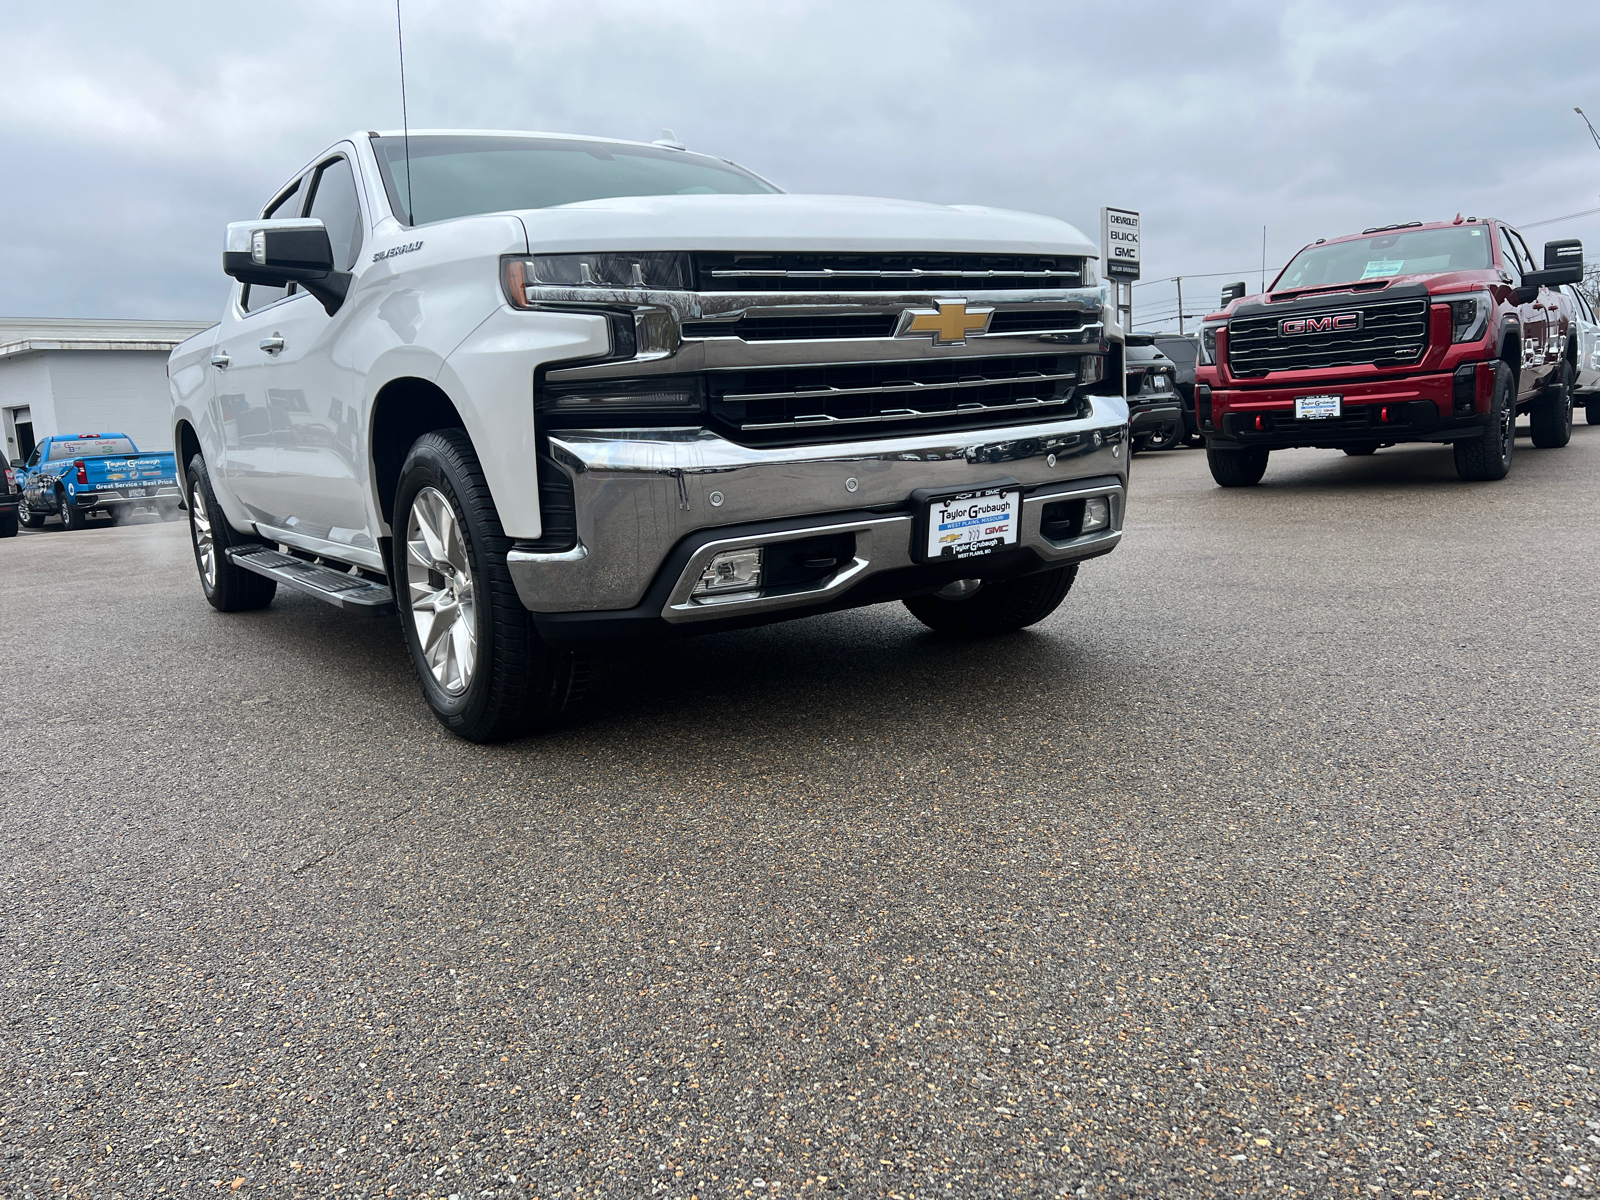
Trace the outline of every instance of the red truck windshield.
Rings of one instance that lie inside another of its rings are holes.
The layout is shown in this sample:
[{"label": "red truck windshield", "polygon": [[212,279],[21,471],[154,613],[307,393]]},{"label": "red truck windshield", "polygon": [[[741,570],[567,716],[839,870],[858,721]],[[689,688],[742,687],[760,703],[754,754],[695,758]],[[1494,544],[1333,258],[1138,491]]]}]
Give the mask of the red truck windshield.
[{"label": "red truck windshield", "polygon": [[1436,273],[1487,269],[1491,264],[1490,238],[1487,226],[1474,225],[1396,232],[1360,239],[1308,247],[1295,257],[1272,286],[1275,291],[1340,284],[1410,274]]},{"label": "red truck windshield", "polygon": [[136,455],[137,451],[130,440],[122,438],[74,440],[67,441],[57,440],[51,443],[49,457],[51,461],[84,457],[127,455]]}]

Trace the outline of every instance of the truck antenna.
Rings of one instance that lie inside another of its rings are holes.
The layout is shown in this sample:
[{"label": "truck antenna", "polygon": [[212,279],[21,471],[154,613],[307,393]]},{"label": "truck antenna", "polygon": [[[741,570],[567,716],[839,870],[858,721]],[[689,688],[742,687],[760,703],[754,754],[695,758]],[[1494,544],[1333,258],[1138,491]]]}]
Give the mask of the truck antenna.
[{"label": "truck antenna", "polygon": [[396,0],[397,40],[399,55],[400,82],[402,105],[402,117],[406,179],[406,196],[408,223],[414,226],[416,222],[412,194],[411,171],[409,157],[409,126],[406,99],[403,46],[403,31],[401,13],[401,0]]}]

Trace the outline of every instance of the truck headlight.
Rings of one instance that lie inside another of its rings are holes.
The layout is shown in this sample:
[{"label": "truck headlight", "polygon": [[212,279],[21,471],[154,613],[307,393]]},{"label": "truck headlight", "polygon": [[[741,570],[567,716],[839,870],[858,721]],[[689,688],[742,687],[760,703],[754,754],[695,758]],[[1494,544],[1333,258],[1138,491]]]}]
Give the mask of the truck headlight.
[{"label": "truck headlight", "polygon": [[1467,296],[1434,298],[1433,303],[1447,305],[1451,313],[1452,335],[1451,340],[1453,344],[1469,343],[1481,339],[1487,331],[1489,317],[1492,310],[1492,301],[1488,292],[1478,292]]},{"label": "truck headlight", "polygon": [[1224,327],[1226,323],[1221,321],[1202,325],[1200,337],[1200,363],[1204,365],[1211,365],[1215,363],[1217,331]]},{"label": "truck headlight", "polygon": [[503,261],[505,292],[510,303],[519,308],[531,307],[533,300],[529,290],[542,287],[576,291],[591,290],[595,292],[682,291],[692,287],[692,273],[688,254],[667,252],[617,253],[611,252],[510,257]]},{"label": "truck headlight", "polygon": [[551,416],[593,418],[616,414],[699,414],[703,408],[700,380],[691,376],[660,376],[655,378],[627,379],[601,379],[583,383],[547,383],[540,390],[538,408],[541,413]]}]

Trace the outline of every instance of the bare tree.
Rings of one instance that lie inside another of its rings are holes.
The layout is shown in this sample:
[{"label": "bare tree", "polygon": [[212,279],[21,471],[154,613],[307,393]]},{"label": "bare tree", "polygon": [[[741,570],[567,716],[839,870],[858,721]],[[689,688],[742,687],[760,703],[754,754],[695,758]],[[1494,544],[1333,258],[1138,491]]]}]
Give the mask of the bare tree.
[{"label": "bare tree", "polygon": [[1600,305],[1600,261],[1592,261],[1585,264],[1583,279],[1577,286],[1585,295],[1592,305]]}]

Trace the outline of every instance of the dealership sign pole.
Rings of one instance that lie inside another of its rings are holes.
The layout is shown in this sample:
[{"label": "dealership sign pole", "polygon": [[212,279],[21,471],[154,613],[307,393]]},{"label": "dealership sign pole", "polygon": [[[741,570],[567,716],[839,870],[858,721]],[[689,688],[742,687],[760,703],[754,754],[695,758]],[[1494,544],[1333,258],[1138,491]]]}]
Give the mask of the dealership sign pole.
[{"label": "dealership sign pole", "polygon": [[1101,209],[1101,238],[1103,275],[1115,288],[1114,296],[1121,321],[1127,333],[1132,330],[1132,283],[1140,277],[1140,213],[1106,206]]}]

